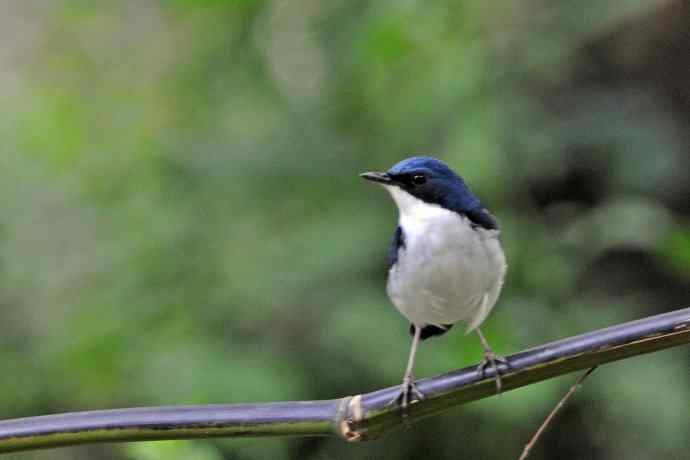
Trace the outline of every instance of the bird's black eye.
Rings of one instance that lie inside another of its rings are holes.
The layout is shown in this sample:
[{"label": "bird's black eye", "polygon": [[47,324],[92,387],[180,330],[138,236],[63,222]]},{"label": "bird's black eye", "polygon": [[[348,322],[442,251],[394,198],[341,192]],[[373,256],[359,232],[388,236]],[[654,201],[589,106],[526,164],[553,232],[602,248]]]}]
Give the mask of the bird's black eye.
[{"label": "bird's black eye", "polygon": [[426,182],[426,178],[424,175],[418,174],[417,175],[413,175],[411,180],[414,185],[422,185]]}]

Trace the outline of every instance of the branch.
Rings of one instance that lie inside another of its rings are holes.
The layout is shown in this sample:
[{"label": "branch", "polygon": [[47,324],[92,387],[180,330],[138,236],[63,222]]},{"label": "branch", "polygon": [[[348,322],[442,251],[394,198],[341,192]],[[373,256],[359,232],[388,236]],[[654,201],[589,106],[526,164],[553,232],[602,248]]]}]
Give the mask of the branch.
[{"label": "branch", "polygon": [[[0,421],[0,453],[88,443],[220,437],[296,435],[301,436],[339,436],[349,441],[373,440],[392,430],[426,417],[446,411],[451,407],[495,395],[494,373],[488,368],[483,380],[476,371],[476,365],[418,381],[419,388],[427,398],[408,406],[408,415],[403,421],[399,408],[388,404],[397,394],[399,385],[370,393],[331,400],[278,403],[135,408],[69,413]],[[586,369],[609,362],[680,345],[690,343],[690,307],[554,342],[509,356],[510,369],[500,364],[504,391],[517,388],[582,369]]]},{"label": "branch", "polygon": [[518,460],[526,460],[534,447],[549,425],[558,413],[573,395],[581,386],[587,378],[597,367],[592,367],[582,374],[563,397],[552,410],[543,422],[525,447],[521,455]]}]

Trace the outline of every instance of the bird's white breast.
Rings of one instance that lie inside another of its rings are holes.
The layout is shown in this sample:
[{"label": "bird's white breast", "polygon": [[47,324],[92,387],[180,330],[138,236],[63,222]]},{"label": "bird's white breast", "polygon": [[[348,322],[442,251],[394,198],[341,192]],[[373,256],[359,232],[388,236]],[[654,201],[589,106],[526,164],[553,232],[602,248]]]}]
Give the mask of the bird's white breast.
[{"label": "bird's white breast", "polygon": [[399,224],[403,230],[404,244],[399,253],[397,262],[390,270],[387,288],[390,297],[397,309],[417,326],[453,324],[459,321],[468,321],[468,332],[480,325],[493,307],[501,290],[506,268],[504,256],[496,230],[488,230],[480,227],[474,228],[466,217],[438,206],[426,203],[395,186],[387,186],[400,211]]}]

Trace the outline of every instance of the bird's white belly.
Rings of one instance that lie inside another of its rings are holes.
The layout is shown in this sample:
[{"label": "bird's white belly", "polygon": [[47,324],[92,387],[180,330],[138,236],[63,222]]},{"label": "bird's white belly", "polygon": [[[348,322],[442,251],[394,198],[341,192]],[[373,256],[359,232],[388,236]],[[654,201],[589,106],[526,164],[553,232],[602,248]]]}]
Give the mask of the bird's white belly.
[{"label": "bird's white belly", "polygon": [[398,254],[398,261],[390,270],[387,288],[389,296],[397,309],[413,323],[419,326],[453,324],[459,321],[468,321],[468,332],[479,326],[490,312],[500,293],[506,268],[504,256],[498,236],[498,231],[472,227],[468,219],[456,213],[437,207],[432,212],[418,213],[413,217],[409,215],[401,215],[400,223],[404,236],[404,246]]}]

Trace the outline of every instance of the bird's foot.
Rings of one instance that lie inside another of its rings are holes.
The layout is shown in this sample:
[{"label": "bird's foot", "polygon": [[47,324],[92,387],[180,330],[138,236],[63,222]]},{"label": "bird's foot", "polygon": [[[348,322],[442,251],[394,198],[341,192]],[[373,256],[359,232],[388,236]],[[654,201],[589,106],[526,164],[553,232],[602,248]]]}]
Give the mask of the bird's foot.
[{"label": "bird's foot", "polygon": [[501,372],[498,367],[497,363],[503,364],[510,369],[511,366],[509,362],[506,358],[496,354],[490,350],[485,350],[484,358],[477,367],[477,372],[482,380],[485,376],[486,367],[490,365],[493,370],[495,375],[496,393],[499,394],[502,392],[502,385]]},{"label": "bird's foot", "polygon": [[389,404],[398,404],[401,408],[403,412],[403,416],[406,416],[406,410],[409,404],[415,401],[423,400],[425,396],[418,388],[414,381],[414,377],[410,375],[411,376],[405,376],[399,393]]}]

